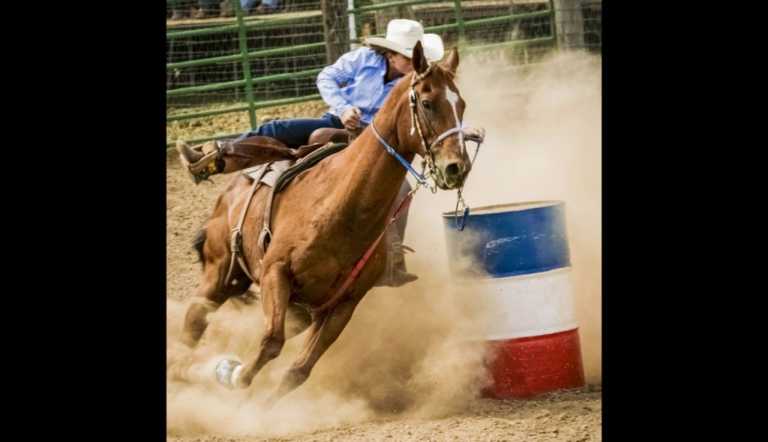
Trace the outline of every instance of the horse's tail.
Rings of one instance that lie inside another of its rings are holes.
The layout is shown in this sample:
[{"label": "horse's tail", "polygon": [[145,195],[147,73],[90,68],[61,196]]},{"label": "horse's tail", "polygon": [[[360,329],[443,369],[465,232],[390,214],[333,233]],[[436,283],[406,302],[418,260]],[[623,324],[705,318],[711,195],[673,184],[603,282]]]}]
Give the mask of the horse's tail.
[{"label": "horse's tail", "polygon": [[193,247],[198,252],[199,262],[203,263],[203,267],[205,262],[204,257],[203,248],[207,237],[207,233],[206,226],[203,226],[198,232],[195,237],[193,241]]}]

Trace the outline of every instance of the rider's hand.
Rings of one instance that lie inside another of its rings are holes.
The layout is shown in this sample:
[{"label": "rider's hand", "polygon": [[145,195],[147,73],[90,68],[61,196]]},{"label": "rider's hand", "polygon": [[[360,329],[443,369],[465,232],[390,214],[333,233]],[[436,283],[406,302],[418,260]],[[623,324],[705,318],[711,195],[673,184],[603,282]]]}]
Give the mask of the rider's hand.
[{"label": "rider's hand", "polygon": [[476,142],[481,143],[483,142],[485,135],[485,129],[481,128],[472,128],[466,127],[463,131],[465,139]]},{"label": "rider's hand", "polygon": [[361,113],[359,108],[355,107],[352,107],[343,112],[340,118],[342,123],[347,130],[352,130],[357,129],[360,123]]}]

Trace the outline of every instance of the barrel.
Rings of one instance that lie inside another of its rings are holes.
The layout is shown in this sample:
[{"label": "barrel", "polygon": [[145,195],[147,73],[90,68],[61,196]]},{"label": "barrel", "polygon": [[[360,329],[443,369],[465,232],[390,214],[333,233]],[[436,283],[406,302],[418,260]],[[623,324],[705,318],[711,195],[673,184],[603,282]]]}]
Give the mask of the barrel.
[{"label": "barrel", "polygon": [[534,201],[472,208],[468,214],[452,212],[443,213],[450,270],[458,296],[468,296],[485,307],[487,324],[483,324],[484,336],[477,337],[486,348],[486,367],[490,376],[490,384],[482,392],[487,396],[498,398],[524,398],[562,389],[583,387],[584,375],[578,328],[574,310],[570,256],[565,219],[565,203],[561,201]]}]

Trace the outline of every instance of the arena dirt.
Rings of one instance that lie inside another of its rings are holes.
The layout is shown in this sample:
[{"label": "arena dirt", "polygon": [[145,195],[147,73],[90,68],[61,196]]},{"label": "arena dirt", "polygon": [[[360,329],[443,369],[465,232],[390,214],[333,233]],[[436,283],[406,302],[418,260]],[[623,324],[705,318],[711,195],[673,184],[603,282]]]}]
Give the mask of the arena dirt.
[{"label": "arena dirt", "polygon": [[[440,213],[454,208],[456,192],[418,192],[410,212],[406,243],[417,250],[407,257],[409,267],[421,279],[400,289],[380,288],[372,290],[360,305],[346,330],[318,363],[309,381],[268,412],[259,403],[275,387],[295,356],[304,338],[302,334],[288,341],[280,357],[268,364],[248,391],[227,391],[212,383],[212,364],[227,353],[243,359],[254,357],[263,321],[259,304],[232,300],[210,317],[211,325],[199,347],[192,353],[178,342],[184,312],[197,284],[201,267],[190,244],[230,177],[225,176],[194,186],[173,155],[168,155],[167,194],[167,309],[168,380],[167,397],[168,440],[178,441],[235,441],[504,440],[589,441],[601,439],[600,349],[601,311],[601,191],[600,60],[582,55],[559,56],[530,71],[510,70],[502,59],[463,60],[458,83],[468,106],[465,122],[487,128],[487,137],[465,189],[465,197],[470,206],[548,199],[566,200],[576,302],[588,388],[551,394],[531,400],[500,401],[478,398],[476,393],[486,381],[479,347],[468,344],[466,338],[478,332],[483,314],[466,299],[452,297]],[[315,103],[283,108],[274,116],[317,116],[324,110]],[[169,138],[201,136],[177,127],[169,130]],[[170,374],[181,366],[193,383],[175,381]],[[219,127],[217,122],[205,121],[201,127]]]}]

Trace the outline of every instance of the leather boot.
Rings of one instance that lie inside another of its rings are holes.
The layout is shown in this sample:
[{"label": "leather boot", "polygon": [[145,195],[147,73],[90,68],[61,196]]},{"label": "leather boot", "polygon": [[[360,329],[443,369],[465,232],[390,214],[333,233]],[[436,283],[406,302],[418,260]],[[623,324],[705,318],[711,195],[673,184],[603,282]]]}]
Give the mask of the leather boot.
[{"label": "leather boot", "polygon": [[392,287],[399,287],[413,281],[418,279],[417,275],[407,272],[404,255],[406,250],[413,251],[410,247],[397,243],[399,244],[392,244],[395,249],[391,255],[394,261],[392,271],[388,285]]},{"label": "leather boot", "polygon": [[395,226],[389,226],[386,234],[387,244],[387,249],[386,266],[385,271],[381,278],[376,282],[375,286],[380,287],[399,287],[403,285],[416,280],[418,276],[407,272],[404,255],[406,251],[414,252],[411,248],[402,244],[400,237]]},{"label": "leather boot", "polygon": [[182,164],[189,172],[195,184],[208,179],[212,175],[219,173],[223,170],[222,149],[220,142],[214,141],[210,141],[204,144],[195,146],[190,146],[182,140],[178,140],[176,146]]}]

